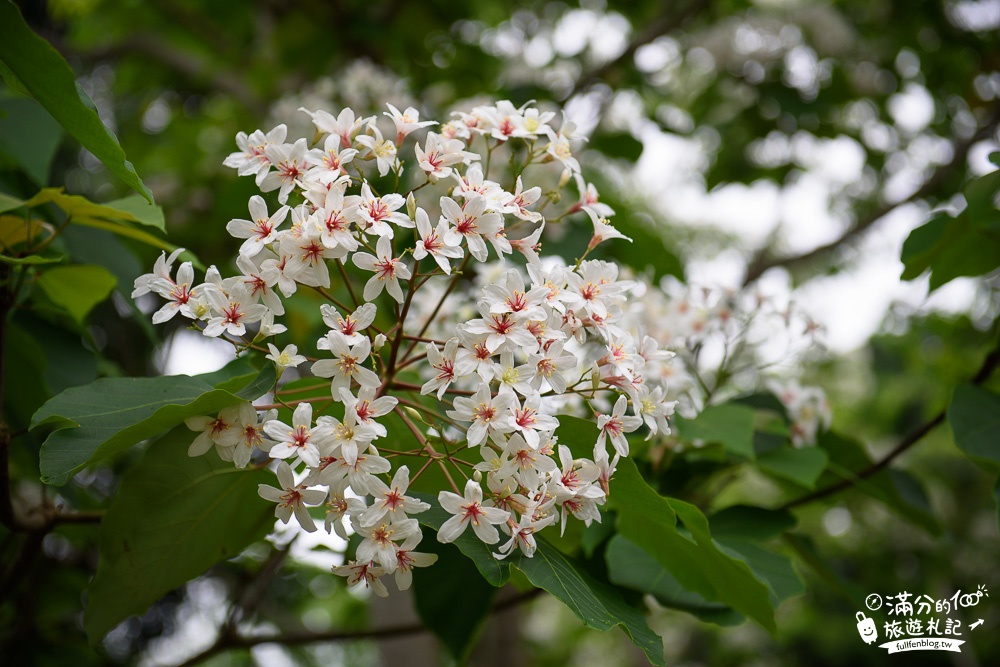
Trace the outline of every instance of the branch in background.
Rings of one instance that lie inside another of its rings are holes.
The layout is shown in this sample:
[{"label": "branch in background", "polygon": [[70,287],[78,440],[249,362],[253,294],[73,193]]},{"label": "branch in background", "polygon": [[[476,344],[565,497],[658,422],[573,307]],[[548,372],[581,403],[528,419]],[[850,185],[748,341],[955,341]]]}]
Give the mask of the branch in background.
[{"label": "branch in background", "polygon": [[953,159],[945,164],[939,166],[920,188],[904,199],[893,203],[884,203],[859,220],[856,224],[833,241],[802,254],[778,258],[768,257],[767,248],[762,249],[749,263],[742,286],[746,286],[755,281],[765,272],[772,268],[781,267],[792,270],[814,261],[835,251],[866,231],[878,221],[903,204],[926,198],[934,194],[945,180],[964,167],[970,149],[976,143],[990,137],[1000,122],[1000,107],[996,107],[983,125],[968,139],[953,144]]},{"label": "branch in background", "polygon": [[[777,509],[791,509],[837,493],[854,485],[856,480],[861,480],[872,476],[887,467],[893,460],[923,439],[929,432],[946,420],[946,410],[943,410],[934,417],[909,433],[888,453],[882,458],[848,478],[786,503]],[[972,385],[982,385],[1000,365],[1000,346],[988,354],[977,373],[971,380]]]},{"label": "branch in background", "polygon": [[566,97],[568,99],[582,92],[590,86],[599,81],[606,79],[608,75],[621,67],[629,64],[638,49],[677,29],[709,7],[709,0],[693,0],[678,11],[665,13],[661,17],[649,24],[630,42],[625,50],[617,57],[589,71],[582,74]]},{"label": "branch in background", "polygon": [[146,33],[135,33],[118,42],[100,48],[74,54],[89,61],[120,58],[124,56],[142,55],[169,67],[193,82],[201,84],[208,90],[217,90],[228,94],[240,101],[247,109],[260,116],[265,114],[266,106],[260,99],[243,81],[239,74],[214,67],[193,55],[175,48],[158,36]]},{"label": "branch in background", "polygon": [[[424,632],[428,629],[421,623],[408,624],[368,630],[317,632],[291,632],[270,636],[260,636],[220,635],[215,644],[176,667],[193,667],[210,658],[230,650],[247,649],[264,644],[276,644],[284,646],[299,646],[320,643],[372,639],[379,640],[409,636]],[[529,601],[543,593],[542,589],[534,589],[494,604],[489,613],[494,614]]]}]

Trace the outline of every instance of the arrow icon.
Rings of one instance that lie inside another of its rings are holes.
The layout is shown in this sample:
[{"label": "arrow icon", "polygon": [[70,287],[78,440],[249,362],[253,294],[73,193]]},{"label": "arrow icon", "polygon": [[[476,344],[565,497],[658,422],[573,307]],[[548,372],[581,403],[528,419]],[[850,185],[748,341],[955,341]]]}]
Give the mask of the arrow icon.
[{"label": "arrow icon", "polygon": [[969,630],[975,629],[977,627],[983,624],[985,620],[981,619],[978,619],[977,621],[973,623],[969,626]]}]

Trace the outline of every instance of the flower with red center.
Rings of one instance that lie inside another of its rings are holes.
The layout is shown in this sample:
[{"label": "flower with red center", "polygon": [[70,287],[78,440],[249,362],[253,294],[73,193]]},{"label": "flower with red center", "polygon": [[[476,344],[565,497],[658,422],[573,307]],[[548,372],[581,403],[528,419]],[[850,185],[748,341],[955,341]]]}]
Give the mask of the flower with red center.
[{"label": "flower with red center", "polygon": [[366,301],[372,301],[385,289],[397,302],[402,303],[404,299],[403,292],[398,282],[399,278],[410,279],[411,275],[409,268],[399,259],[392,256],[392,244],[389,236],[381,236],[376,245],[377,258],[368,253],[359,252],[353,255],[352,260],[356,266],[364,270],[376,272],[374,276],[368,280],[364,289],[363,296]]},{"label": "flower with red center", "polygon": [[483,498],[482,490],[478,483],[471,479],[467,481],[463,497],[451,492],[441,491],[438,496],[438,502],[445,510],[454,515],[442,524],[438,532],[438,540],[443,543],[452,542],[464,533],[470,524],[478,538],[486,544],[496,544],[499,540],[499,535],[494,525],[505,523],[510,516],[509,512],[482,504]]}]

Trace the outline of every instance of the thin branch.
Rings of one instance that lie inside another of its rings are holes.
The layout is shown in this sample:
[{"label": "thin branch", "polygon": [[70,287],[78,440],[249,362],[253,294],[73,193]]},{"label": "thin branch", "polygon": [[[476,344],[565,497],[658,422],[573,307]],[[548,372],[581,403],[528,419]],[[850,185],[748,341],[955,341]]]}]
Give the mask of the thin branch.
[{"label": "thin branch", "polygon": [[[865,479],[874,475],[888,466],[893,460],[923,439],[929,432],[946,420],[947,412],[943,410],[934,417],[910,432],[889,452],[882,458],[854,474],[851,478],[847,478],[811,493],[790,501],[779,507],[779,509],[791,509],[837,493],[854,485],[857,481]],[[985,382],[1000,365],[1000,346],[988,354],[976,375],[971,379],[971,384],[979,385]]]},{"label": "thin branch", "polygon": [[792,270],[810,263],[835,251],[865,232],[877,222],[896,209],[904,204],[927,198],[935,193],[942,184],[956,172],[963,168],[971,148],[975,143],[987,138],[995,131],[1000,120],[1000,105],[998,105],[984,124],[970,138],[955,143],[953,147],[953,159],[947,163],[939,166],[920,188],[904,199],[892,203],[884,202],[859,220],[855,225],[831,242],[801,254],[778,258],[768,257],[767,248],[762,249],[748,264],[747,272],[743,282],[744,287],[755,281],[765,272],[773,268],[780,267]]},{"label": "thin branch", "polygon": [[[420,622],[367,630],[318,632],[291,632],[270,636],[257,636],[249,637],[237,635],[227,636],[222,635],[212,646],[176,667],[193,667],[214,656],[230,650],[247,649],[264,644],[278,644],[284,646],[299,646],[320,643],[371,639],[378,640],[409,636],[423,633],[428,629]],[[534,589],[496,603],[490,610],[491,614],[497,613],[532,600],[543,593],[543,589]]]}]

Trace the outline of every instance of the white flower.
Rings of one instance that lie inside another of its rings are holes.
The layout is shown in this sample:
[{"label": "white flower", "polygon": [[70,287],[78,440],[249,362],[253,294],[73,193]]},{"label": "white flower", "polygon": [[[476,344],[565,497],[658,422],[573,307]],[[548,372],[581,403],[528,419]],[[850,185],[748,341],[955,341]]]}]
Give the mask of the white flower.
[{"label": "white flower", "polygon": [[401,227],[411,228],[415,225],[406,214],[397,211],[407,203],[404,198],[396,192],[377,198],[372,192],[368,183],[364,182],[361,187],[361,194],[348,197],[345,201],[347,205],[352,207],[350,211],[351,216],[360,224],[367,234],[371,234],[393,238],[394,234],[393,229],[388,223],[393,223]]},{"label": "white flower", "polygon": [[398,282],[399,278],[407,279],[411,278],[410,270],[397,258],[392,257],[392,244],[389,236],[381,236],[376,245],[377,258],[368,253],[359,252],[353,255],[352,260],[356,266],[364,270],[374,271],[375,275],[367,281],[364,289],[363,296],[366,301],[372,301],[385,289],[397,302],[402,303],[404,299],[403,293]]},{"label": "white flower", "polygon": [[597,427],[601,430],[597,442],[597,448],[603,447],[607,436],[616,451],[622,456],[627,456],[629,451],[629,445],[624,433],[633,432],[640,427],[643,421],[641,417],[624,415],[629,401],[625,395],[619,397],[610,415],[603,414],[598,417]]},{"label": "white flower", "polygon": [[480,196],[474,196],[467,200],[463,207],[449,197],[441,197],[440,202],[443,218],[448,230],[444,239],[449,245],[457,246],[464,237],[471,253],[478,261],[487,261],[487,248],[483,237],[492,238],[502,229],[502,220],[497,213],[486,213],[487,200]]},{"label": "white flower", "polygon": [[237,284],[230,289],[228,296],[219,290],[211,290],[206,293],[212,307],[214,316],[210,318],[203,332],[205,336],[216,337],[226,332],[235,337],[243,336],[246,332],[246,324],[260,321],[268,310],[266,306],[252,303],[253,299],[243,284]]},{"label": "white flower", "polygon": [[498,394],[495,398],[491,397],[489,385],[484,382],[472,398],[456,397],[454,404],[454,410],[448,410],[446,415],[455,420],[472,423],[467,432],[468,447],[473,447],[482,444],[489,433],[499,433],[508,409],[513,401],[513,395],[508,393]]},{"label": "white flower", "polygon": [[352,561],[348,564],[333,567],[332,572],[337,575],[347,577],[348,586],[355,586],[363,582],[366,588],[370,588],[379,597],[388,597],[388,591],[379,578],[386,574],[385,570],[371,562],[356,562]]},{"label": "white flower", "polygon": [[267,343],[270,353],[265,357],[271,360],[275,365],[279,373],[285,369],[291,367],[295,367],[306,361],[306,357],[297,354],[297,346],[293,344],[287,345],[283,350],[279,351],[275,344]]},{"label": "white flower", "polygon": [[265,149],[265,154],[277,171],[267,173],[259,185],[262,192],[269,192],[279,188],[278,201],[282,204],[286,203],[289,194],[296,185],[296,181],[304,175],[308,167],[305,157],[307,146],[305,139],[299,139],[292,144],[269,144]]},{"label": "white flower", "polygon": [[295,484],[292,469],[285,461],[278,464],[276,471],[280,488],[275,488],[265,484],[259,484],[258,489],[259,495],[266,500],[278,503],[275,512],[276,518],[287,524],[293,513],[301,527],[309,532],[314,532],[317,528],[306,507],[308,505],[320,505],[326,497],[326,492],[320,489],[310,489],[302,484]]},{"label": "white flower", "polygon": [[369,487],[369,492],[373,497],[373,504],[360,515],[361,526],[370,526],[382,521],[387,515],[389,521],[394,524],[406,519],[408,515],[422,512],[430,508],[429,504],[412,497],[405,495],[410,481],[408,467],[404,465],[398,468],[391,481],[391,485],[387,485],[377,478],[373,478]]},{"label": "white flower", "polygon": [[[441,269],[447,274],[451,274],[451,266],[448,258],[461,258],[465,254],[453,237],[448,234],[450,230],[447,223],[444,219],[440,219],[437,228],[432,228],[427,214],[423,208],[417,208],[415,216],[416,220],[416,227],[420,237],[413,252],[414,260],[420,260],[429,255],[435,260]],[[447,242],[450,237],[452,243]]]},{"label": "white flower", "polygon": [[252,220],[234,219],[227,224],[226,229],[233,237],[246,239],[241,246],[239,252],[241,256],[253,257],[261,251],[264,246],[275,241],[278,227],[283,223],[289,211],[289,206],[281,206],[273,215],[269,215],[264,199],[258,195],[253,195],[249,202],[249,210]]},{"label": "white flower", "polygon": [[477,537],[486,544],[496,544],[500,539],[494,524],[504,524],[510,516],[509,512],[493,507],[484,506],[482,490],[478,483],[471,479],[467,481],[463,497],[451,492],[441,491],[438,496],[438,502],[445,510],[454,515],[442,524],[438,532],[438,541],[444,543],[452,542],[462,535],[467,527],[471,524]]},{"label": "white flower", "polygon": [[391,104],[385,104],[391,112],[383,112],[385,116],[391,118],[395,126],[397,132],[396,143],[400,145],[407,135],[418,129],[432,125],[436,125],[437,121],[419,121],[420,116],[419,111],[412,107],[406,108],[405,112],[401,112]]},{"label": "white flower", "polygon": [[367,149],[366,157],[375,157],[380,176],[385,176],[390,170],[394,170],[398,165],[396,144],[384,138],[378,128],[373,125],[369,125],[369,131],[373,134],[356,136],[355,142]]},{"label": "white flower", "polygon": [[342,318],[336,308],[327,304],[320,305],[320,309],[324,323],[332,330],[342,334],[350,345],[357,344],[365,336],[360,333],[372,324],[377,313],[376,305],[372,303],[366,303],[358,307],[354,312]]},{"label": "white flower", "polygon": [[434,554],[415,552],[413,550],[421,539],[422,535],[418,533],[409,537],[398,547],[396,555],[397,559],[397,565],[394,576],[397,587],[400,591],[409,589],[412,582],[412,567],[426,567],[438,561],[438,556]]},{"label": "white flower", "polygon": [[296,455],[311,468],[319,465],[320,452],[319,447],[330,439],[331,434],[329,429],[322,426],[312,427],[312,406],[308,403],[300,403],[296,408],[293,414],[291,427],[276,419],[269,420],[264,425],[264,431],[275,443],[269,452],[271,458],[285,459]]},{"label": "white flower", "polygon": [[388,573],[394,572],[397,566],[397,546],[393,540],[404,540],[420,533],[418,522],[414,519],[403,519],[398,521],[388,522],[379,522],[370,526],[355,525],[355,529],[363,538],[356,551],[357,558],[363,562],[369,561],[378,563]]},{"label": "white flower", "polygon": [[335,399],[339,399],[341,389],[349,389],[352,378],[364,387],[379,387],[381,382],[375,372],[361,365],[369,356],[371,350],[370,339],[363,337],[353,346],[349,346],[347,338],[337,331],[331,331],[317,343],[317,348],[331,351],[335,359],[325,359],[315,362],[312,367],[312,372],[319,377],[332,378],[331,390]]}]

